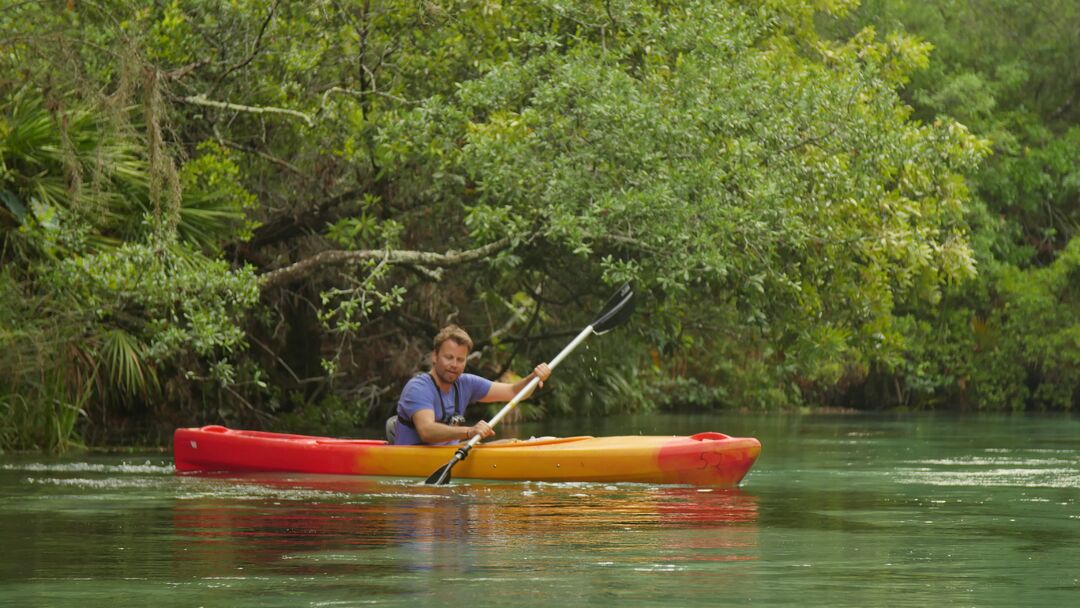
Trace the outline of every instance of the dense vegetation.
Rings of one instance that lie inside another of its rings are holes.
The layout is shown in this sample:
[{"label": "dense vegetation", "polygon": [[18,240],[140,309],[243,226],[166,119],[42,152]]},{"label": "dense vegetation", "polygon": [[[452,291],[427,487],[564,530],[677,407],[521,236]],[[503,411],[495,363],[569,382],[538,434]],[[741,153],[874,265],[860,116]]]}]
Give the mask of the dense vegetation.
[{"label": "dense vegetation", "polygon": [[917,72],[903,94],[918,120],[928,121],[940,116],[952,117],[992,143],[993,153],[970,178],[973,197],[966,214],[978,269],[977,278],[946,288],[941,304],[896,310],[906,347],[899,365],[877,366],[862,391],[849,395],[860,403],[879,395],[884,403],[918,406],[962,406],[984,409],[1072,409],[1080,404],[1080,82],[1080,4],[1068,1],[1031,2],[1020,0],[939,1],[912,3],[895,0],[868,0],[844,22],[826,26],[841,37],[872,24],[882,36],[899,31],[914,32],[934,46],[928,69]]},{"label": "dense vegetation", "polygon": [[467,327],[479,343],[473,368],[494,377],[550,357],[584,324],[615,285],[632,279],[642,297],[634,324],[576,353],[527,415],[575,415],[674,406],[763,408],[843,403],[864,407],[957,405],[991,409],[1072,408],[1080,385],[1078,170],[1076,7],[1066,3],[946,2],[683,1],[330,0],[314,2],[265,0],[13,2],[0,17],[0,447],[62,448],[79,437],[95,442],[149,437],[182,425],[216,422],[347,434],[386,415],[404,378],[420,367],[435,329],[451,320]]}]

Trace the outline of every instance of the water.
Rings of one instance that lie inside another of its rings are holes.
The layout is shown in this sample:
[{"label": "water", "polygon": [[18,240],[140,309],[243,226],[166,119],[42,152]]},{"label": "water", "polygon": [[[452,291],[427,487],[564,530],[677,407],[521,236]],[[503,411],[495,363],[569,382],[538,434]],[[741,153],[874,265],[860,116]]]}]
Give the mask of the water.
[{"label": "water", "polygon": [[239,477],[176,476],[167,454],[70,457],[0,456],[0,606],[258,606],[591,605],[660,606],[764,605],[769,606],[1080,606],[1080,419],[1060,416],[649,416],[522,427],[520,433],[687,434],[708,429],[760,438],[764,454],[739,490],[630,485],[455,482],[449,487],[426,487],[409,480],[271,474]]}]

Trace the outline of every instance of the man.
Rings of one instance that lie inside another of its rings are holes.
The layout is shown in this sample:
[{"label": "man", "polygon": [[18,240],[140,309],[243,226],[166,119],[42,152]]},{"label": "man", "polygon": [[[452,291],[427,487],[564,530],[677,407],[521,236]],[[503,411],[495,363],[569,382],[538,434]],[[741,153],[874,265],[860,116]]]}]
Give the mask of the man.
[{"label": "man", "polygon": [[405,385],[398,403],[396,421],[392,418],[388,423],[388,434],[395,445],[445,445],[469,440],[476,435],[485,438],[493,436],[494,431],[487,422],[482,420],[471,426],[463,426],[465,410],[471,403],[510,401],[534,377],[540,377],[540,387],[552,372],[546,363],[538,364],[530,375],[513,384],[491,381],[476,375],[464,373],[467,358],[473,344],[468,334],[457,325],[448,325],[435,336],[431,360],[432,368],[429,373],[416,375]]}]

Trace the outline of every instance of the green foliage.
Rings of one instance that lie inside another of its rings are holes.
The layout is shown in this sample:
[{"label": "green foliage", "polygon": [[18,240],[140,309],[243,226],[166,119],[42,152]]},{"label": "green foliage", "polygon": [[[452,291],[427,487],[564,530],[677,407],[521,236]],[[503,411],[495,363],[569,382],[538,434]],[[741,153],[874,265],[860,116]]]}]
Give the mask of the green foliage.
[{"label": "green foliage", "polygon": [[237,316],[255,304],[259,294],[251,268],[232,270],[224,261],[211,261],[177,247],[167,248],[129,243],[113,251],[64,260],[46,279],[51,290],[68,296],[79,303],[81,309],[93,310],[98,324],[126,326],[128,331],[140,331],[149,358],[160,362],[191,351],[200,356],[211,357],[219,353],[229,353],[243,346],[245,334],[235,322]]},{"label": "green foliage", "polygon": [[1005,404],[1015,410],[1033,406],[1040,409],[1072,409],[1080,404],[1080,280],[1080,237],[1075,237],[1050,266],[1028,271],[1012,268],[1004,268],[998,282],[1002,304],[992,319],[1001,335],[997,344],[986,356],[990,367],[1001,371],[1012,365],[1014,372],[986,377],[978,387],[985,395],[983,402]]},{"label": "green foliage", "polygon": [[[1010,22],[998,13],[1026,6],[1017,0],[986,7],[933,3],[827,1],[537,2],[354,0],[308,4],[263,0],[145,3],[113,0],[64,7],[24,3],[0,17],[0,35],[14,43],[0,59],[0,253],[19,292],[65,309],[81,354],[64,359],[89,388],[91,420],[147,410],[166,422],[232,421],[341,429],[389,410],[399,384],[422,364],[431,333],[449,320],[465,325],[479,341],[473,369],[490,376],[549,358],[619,281],[634,280],[642,299],[633,327],[604,337],[531,406],[536,414],[568,415],[682,406],[771,408],[845,399],[872,384],[887,402],[915,406],[968,398],[987,408],[1022,403],[1065,408],[1065,392],[1033,386],[1070,381],[1066,316],[1054,320],[1045,344],[1018,339],[1024,329],[1002,307],[1050,315],[1040,302],[1072,297],[1047,274],[1076,231],[1076,134],[1068,130],[1070,81],[1050,85],[1074,56],[1066,31],[1029,12]],[[957,34],[953,8],[983,37],[978,45]],[[456,263],[455,254],[488,246],[492,253]],[[259,277],[283,268],[292,272],[280,284]],[[1027,94],[1039,82],[1052,93],[1033,101]],[[1011,34],[1038,38],[1037,44],[1009,44]],[[1015,355],[1027,362],[1021,375],[1005,363]],[[1067,24],[1076,8],[1056,1]]]},{"label": "green foliage", "polygon": [[49,297],[40,297],[26,291],[13,276],[11,268],[4,268],[0,273],[0,301],[6,304],[0,308],[0,404],[0,450],[28,448],[60,452],[78,443],[73,436],[75,425],[85,413],[85,406],[91,391],[91,379],[79,365],[81,323],[69,308]]},{"label": "green foliage", "polygon": [[[530,52],[511,57],[463,85],[454,96],[433,97],[389,128],[379,158],[392,166],[438,166],[441,173],[465,175],[477,194],[465,202],[467,226],[482,238],[503,231],[537,231],[555,258],[593,270],[609,282],[632,279],[655,288],[660,299],[687,298],[709,309],[728,306],[741,341],[758,335],[771,346],[770,362],[785,359],[788,379],[827,388],[867,359],[892,355],[881,352],[895,301],[910,298],[936,299],[939,284],[972,276],[975,267],[965,234],[963,210],[968,193],[962,178],[986,151],[986,145],[950,121],[926,125],[910,124],[892,88],[926,60],[926,46],[897,35],[879,43],[869,30],[840,45],[820,41],[805,29],[787,30],[781,7],[776,20],[724,3],[690,3],[659,14],[639,4],[619,4],[610,29],[585,27],[597,17],[584,8],[547,7],[579,24],[565,52],[550,52],[550,38],[520,39]],[[701,289],[734,294],[725,301],[694,298]],[[459,154],[447,153],[450,141],[466,141]]]},{"label": "green foliage", "polygon": [[301,395],[294,393],[291,397],[290,411],[277,417],[274,422],[272,428],[280,432],[326,436],[345,437],[354,435],[357,428],[365,424],[365,411],[353,402],[345,400],[338,396],[331,396],[314,403],[305,403]]},{"label": "green foliage", "polygon": [[1080,127],[1074,127],[1057,136],[1045,132],[1028,134],[1024,137],[1025,147],[1016,154],[1003,155],[995,164],[992,171],[988,170],[979,175],[980,190],[988,200],[1001,202],[994,205],[1009,218],[1010,227],[1015,227],[1014,246],[1028,256],[1017,260],[1021,264],[1046,262],[1053,259],[1056,251],[1061,250],[1075,235],[1080,234]]},{"label": "green foliage", "polygon": [[[41,56],[24,31],[16,31],[14,52],[0,61],[21,66],[18,81],[0,79],[0,255],[5,271],[0,301],[8,314],[3,318],[0,397],[4,447],[60,450],[73,442],[79,421],[105,420],[125,410],[156,410],[178,393],[175,376],[193,384],[207,380],[226,388],[238,382],[232,362],[247,345],[240,321],[259,297],[253,271],[204,256],[218,253],[227,240],[249,236],[252,225],[245,215],[256,199],[239,184],[239,168],[228,151],[213,143],[203,143],[178,174],[160,138],[160,92],[145,82],[143,106],[130,103],[135,90],[123,62],[105,71],[120,78],[111,95],[98,96],[78,80],[101,66],[87,58],[87,72],[73,76]],[[60,31],[67,27],[86,27],[79,42],[108,42],[115,37],[89,23],[70,23],[68,14],[46,12],[39,16]],[[4,17],[0,26],[19,29],[25,23]],[[136,128],[140,118],[147,122],[145,139]]]},{"label": "green foliage", "polygon": [[8,393],[0,396],[0,452],[13,449],[29,449],[59,453],[80,445],[73,437],[76,425],[85,412],[80,405],[82,401],[71,402],[65,394],[58,394],[53,390],[63,383],[58,378],[45,378],[42,385],[35,390],[20,385],[20,393]]},{"label": "green foliage", "polygon": [[148,365],[148,356],[145,346],[135,337],[121,329],[114,329],[102,335],[99,349],[100,357],[99,365],[103,368],[102,376],[108,386],[118,389],[129,395],[133,395],[148,392],[157,392],[159,382],[154,368]]},{"label": "green foliage", "polygon": [[[79,107],[50,113],[45,99],[27,86],[0,92],[0,189],[9,214],[2,233],[5,242],[30,256],[56,257],[76,248],[106,246],[133,234],[132,219],[138,220],[146,209],[138,206],[134,197],[146,192],[145,165],[138,157],[133,142],[123,137],[103,140],[101,124],[88,109]],[[29,240],[12,233],[18,228],[32,233]]]},{"label": "green foliage", "polygon": [[180,178],[183,196],[177,227],[179,239],[206,251],[212,251],[225,241],[250,239],[257,223],[247,217],[247,212],[256,206],[256,197],[241,185],[241,171],[234,159],[235,154],[213,141],[205,141],[197,147],[198,155],[182,165],[180,172]]},{"label": "green foliage", "polygon": [[[1004,264],[986,270],[977,287],[951,293],[942,309],[905,316],[903,330],[908,348],[906,356],[890,370],[897,380],[890,383],[895,403],[915,407],[962,404],[976,409],[1041,409],[1072,410],[1078,406],[1080,379],[1080,332],[1080,300],[1077,291],[1079,239],[1074,239],[1049,267],[1027,270]],[[966,302],[973,302],[984,307],[985,312],[973,312]]]},{"label": "green foliage", "polygon": [[1076,169],[1080,134],[1075,126],[1078,120],[1075,30],[1080,21],[1080,11],[1074,2],[934,2],[916,3],[870,0],[837,29],[849,33],[869,22],[884,30],[914,32],[935,46],[929,69],[917,75],[905,92],[919,117],[951,116],[993,141],[995,155],[973,176],[972,189],[976,201],[966,210],[980,274],[977,280],[950,286],[940,304],[905,306],[898,335],[904,357],[880,362],[866,395],[872,400],[918,407],[960,405],[983,409],[1071,409],[1076,404],[1074,367],[1077,354],[1071,321],[1078,303],[1076,292],[1058,283],[1071,277],[1080,210]]}]

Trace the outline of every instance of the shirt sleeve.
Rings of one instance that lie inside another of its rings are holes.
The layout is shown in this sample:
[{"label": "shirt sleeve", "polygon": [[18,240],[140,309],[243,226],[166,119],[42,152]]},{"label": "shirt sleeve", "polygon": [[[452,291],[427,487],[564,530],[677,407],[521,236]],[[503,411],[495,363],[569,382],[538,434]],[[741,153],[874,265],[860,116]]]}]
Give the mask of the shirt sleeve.
[{"label": "shirt sleeve", "polygon": [[462,388],[463,397],[466,406],[478,401],[488,394],[493,382],[483,377],[466,373],[460,377],[459,384]]},{"label": "shirt sleeve", "polygon": [[422,376],[417,376],[410,380],[403,389],[398,403],[397,413],[399,417],[411,421],[415,413],[421,410],[426,409],[434,411],[434,404],[432,400],[434,392],[430,380]]}]

